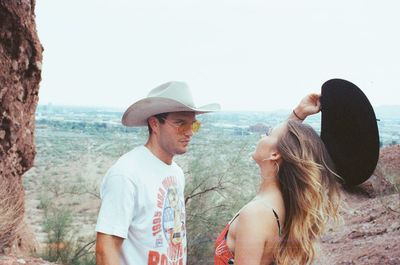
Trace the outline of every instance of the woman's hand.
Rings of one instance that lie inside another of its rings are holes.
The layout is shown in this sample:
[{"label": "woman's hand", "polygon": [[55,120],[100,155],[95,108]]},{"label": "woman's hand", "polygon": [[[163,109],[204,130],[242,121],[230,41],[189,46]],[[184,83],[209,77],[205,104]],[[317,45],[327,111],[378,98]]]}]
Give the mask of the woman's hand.
[{"label": "woman's hand", "polygon": [[304,120],[307,116],[315,114],[319,112],[320,110],[320,94],[316,93],[311,93],[304,97],[300,102],[298,106],[294,109],[292,115],[289,117],[295,119]]}]

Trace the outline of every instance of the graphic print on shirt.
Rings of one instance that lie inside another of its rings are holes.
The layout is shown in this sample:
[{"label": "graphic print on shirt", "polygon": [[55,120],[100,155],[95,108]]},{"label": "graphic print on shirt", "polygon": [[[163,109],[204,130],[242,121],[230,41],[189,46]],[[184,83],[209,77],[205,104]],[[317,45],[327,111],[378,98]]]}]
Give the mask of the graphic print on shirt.
[{"label": "graphic print on shirt", "polygon": [[186,230],[185,229],[185,212],[184,203],[179,195],[176,177],[168,177],[162,181],[162,185],[159,189],[157,197],[157,210],[154,215],[152,233],[155,239],[154,247],[157,249],[163,247],[165,243],[167,246],[167,253],[160,253],[156,251],[150,251],[148,257],[148,264],[151,265],[155,264],[166,265],[179,265],[183,264],[184,251],[186,250],[185,241]]}]

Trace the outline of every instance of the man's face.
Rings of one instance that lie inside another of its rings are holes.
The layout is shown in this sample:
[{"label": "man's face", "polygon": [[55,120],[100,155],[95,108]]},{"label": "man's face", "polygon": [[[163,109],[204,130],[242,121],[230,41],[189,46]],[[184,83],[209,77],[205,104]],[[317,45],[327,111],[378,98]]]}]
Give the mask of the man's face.
[{"label": "man's face", "polygon": [[182,125],[192,125],[196,120],[194,112],[172,112],[168,114],[168,115],[164,122],[165,123],[160,123],[159,137],[158,138],[160,146],[166,151],[173,156],[177,154],[183,154],[187,152],[189,143],[193,135],[192,126],[186,126],[186,129],[182,130]]}]

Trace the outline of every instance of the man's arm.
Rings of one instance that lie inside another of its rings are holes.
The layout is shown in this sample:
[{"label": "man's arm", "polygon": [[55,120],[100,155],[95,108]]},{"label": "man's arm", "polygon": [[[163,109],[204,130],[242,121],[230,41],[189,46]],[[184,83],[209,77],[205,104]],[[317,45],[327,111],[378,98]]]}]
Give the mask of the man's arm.
[{"label": "man's arm", "polygon": [[120,237],[105,234],[98,232],[96,239],[96,265],[119,265],[120,263],[121,247],[124,239]]},{"label": "man's arm", "polygon": [[292,120],[303,121],[307,116],[318,113],[320,110],[320,94],[314,93],[312,93],[303,98],[299,104],[292,112],[287,119]]}]

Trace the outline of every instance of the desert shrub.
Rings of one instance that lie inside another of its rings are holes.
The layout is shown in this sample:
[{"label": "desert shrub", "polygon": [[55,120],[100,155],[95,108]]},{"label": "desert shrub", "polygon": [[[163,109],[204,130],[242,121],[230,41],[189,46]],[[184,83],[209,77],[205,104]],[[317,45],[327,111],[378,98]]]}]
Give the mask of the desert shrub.
[{"label": "desert shrub", "polygon": [[47,193],[41,192],[38,197],[39,201],[37,208],[43,210],[45,213],[51,204],[52,202],[52,201],[51,197]]},{"label": "desert shrub", "polygon": [[95,241],[92,239],[78,239],[75,232],[72,227],[72,223],[73,219],[71,211],[65,208],[50,207],[45,214],[45,220],[42,227],[47,234],[47,240],[46,245],[41,256],[43,259],[54,262],[61,262],[62,264],[75,265],[92,265],[96,264],[94,251],[92,250]]},{"label": "desert shrub", "polygon": [[71,231],[72,219],[71,212],[64,208],[58,208],[52,207],[45,212],[45,219],[43,224],[43,228],[47,235],[47,243],[45,252],[43,258],[50,261],[60,261],[65,263],[68,259],[71,250],[70,249],[69,239]]}]

